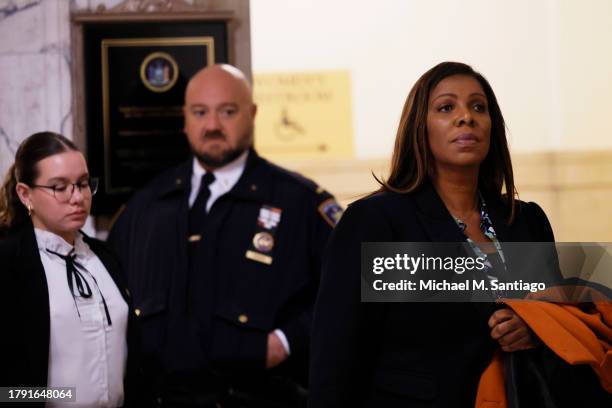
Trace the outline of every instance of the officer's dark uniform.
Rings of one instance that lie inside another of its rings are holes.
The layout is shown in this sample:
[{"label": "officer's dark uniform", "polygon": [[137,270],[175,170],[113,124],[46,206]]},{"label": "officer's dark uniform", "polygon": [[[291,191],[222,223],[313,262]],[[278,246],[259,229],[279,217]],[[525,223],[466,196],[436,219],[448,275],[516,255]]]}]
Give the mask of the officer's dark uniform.
[{"label": "officer's dark uniform", "polygon": [[[112,229],[109,241],[122,260],[134,302],[134,307],[142,326],[142,347],[145,374],[150,378],[154,399],[162,405],[208,405],[224,401],[228,393],[239,399],[262,399],[261,406],[275,406],[268,398],[295,399],[293,382],[305,384],[312,309],[318,285],[321,253],[330,232],[342,212],[333,197],[309,180],[269,163],[251,150],[242,176],[229,193],[219,197],[210,210],[200,236],[188,236],[188,201],[192,168],[191,160],[159,177],[132,198]],[[265,370],[268,334],[275,329],[283,330],[292,351],[287,360],[272,370]],[[188,245],[196,245],[196,254],[189,266]]]}]

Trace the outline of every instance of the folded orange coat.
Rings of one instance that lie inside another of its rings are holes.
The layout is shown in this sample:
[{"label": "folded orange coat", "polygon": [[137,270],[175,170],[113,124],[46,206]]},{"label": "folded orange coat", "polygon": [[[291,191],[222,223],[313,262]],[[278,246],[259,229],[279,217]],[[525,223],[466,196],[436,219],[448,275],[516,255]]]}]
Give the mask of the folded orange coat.
[{"label": "folded orange coat", "polygon": [[[585,311],[573,305],[530,300],[508,300],[504,302],[519,315],[546,346],[566,362],[573,365],[582,364],[589,364],[597,375],[603,388],[608,392],[612,394],[612,303],[608,301],[598,301],[590,303],[592,307]],[[481,376],[476,399],[476,408],[507,408],[503,354],[499,349]]]}]

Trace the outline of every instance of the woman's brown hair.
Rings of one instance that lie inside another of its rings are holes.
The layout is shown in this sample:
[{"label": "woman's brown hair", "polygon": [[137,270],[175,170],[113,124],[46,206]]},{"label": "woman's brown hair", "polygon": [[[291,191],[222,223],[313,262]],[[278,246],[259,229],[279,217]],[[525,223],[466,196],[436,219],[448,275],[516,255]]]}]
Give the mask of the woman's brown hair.
[{"label": "woman's brown hair", "polygon": [[381,184],[379,191],[390,191],[406,193],[415,191],[427,181],[433,171],[433,157],[428,143],[427,120],[430,93],[441,80],[454,75],[464,75],[472,77],[478,81],[486,95],[491,122],[491,139],[489,151],[481,164],[479,174],[479,188],[484,194],[503,200],[511,211],[507,223],[513,222],[515,211],[516,190],[514,183],[512,166],[506,136],[506,128],[504,119],[494,93],[488,81],[479,73],[475,71],[468,65],[456,62],[443,62],[430,69],[420,77],[411,90],[404,105],[395,141],[389,177],[383,181],[378,180]]},{"label": "woman's brown hair", "polygon": [[39,132],[28,137],[21,143],[16,153],[14,163],[9,169],[0,190],[0,236],[21,225],[28,219],[28,212],[17,196],[16,185],[20,182],[31,186],[39,175],[37,163],[50,156],[68,151],[79,151],[74,143],[62,135],[51,132]]}]

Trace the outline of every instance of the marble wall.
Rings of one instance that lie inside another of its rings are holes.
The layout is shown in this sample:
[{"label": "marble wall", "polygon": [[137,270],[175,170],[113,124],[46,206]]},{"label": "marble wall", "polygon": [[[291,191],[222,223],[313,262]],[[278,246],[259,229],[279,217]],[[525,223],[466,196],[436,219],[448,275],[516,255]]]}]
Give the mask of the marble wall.
[{"label": "marble wall", "polygon": [[69,28],[67,24],[70,2],[63,0],[10,0],[0,3],[0,76],[2,83],[0,90],[0,171],[3,175],[11,162],[18,144],[29,134],[43,130],[53,130],[70,136],[71,127],[70,118],[70,75]]},{"label": "marble wall", "polygon": [[[15,152],[21,141],[32,133],[48,130],[58,132],[72,139],[71,90],[70,66],[71,62],[70,43],[70,24],[69,19],[71,10],[94,9],[102,3],[108,7],[118,4],[120,0],[95,1],[91,0],[0,0],[0,172],[2,180],[13,160]],[[89,233],[95,233],[90,219],[85,229]]]},{"label": "marble wall", "polygon": [[119,4],[120,0],[0,0],[0,174],[4,175],[12,162],[16,150],[20,142],[29,135],[36,132],[46,130],[55,131],[72,138],[70,55],[70,27],[69,18],[71,10],[94,9],[101,3],[109,7]]}]

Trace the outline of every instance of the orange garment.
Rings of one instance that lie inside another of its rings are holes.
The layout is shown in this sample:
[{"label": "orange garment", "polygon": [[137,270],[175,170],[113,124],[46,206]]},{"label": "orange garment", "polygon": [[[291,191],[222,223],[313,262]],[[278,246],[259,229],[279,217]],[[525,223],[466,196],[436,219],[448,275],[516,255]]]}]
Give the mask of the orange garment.
[{"label": "orange garment", "polygon": [[[572,365],[583,364],[589,364],[597,375],[602,386],[608,393],[612,393],[612,303],[608,301],[597,301],[589,304],[590,308],[586,311],[574,305],[553,303],[529,300],[508,300],[504,302],[518,314],[548,348],[565,361]],[[481,376],[476,399],[476,408],[507,408],[506,398],[503,353],[498,350],[490,363]]]}]

